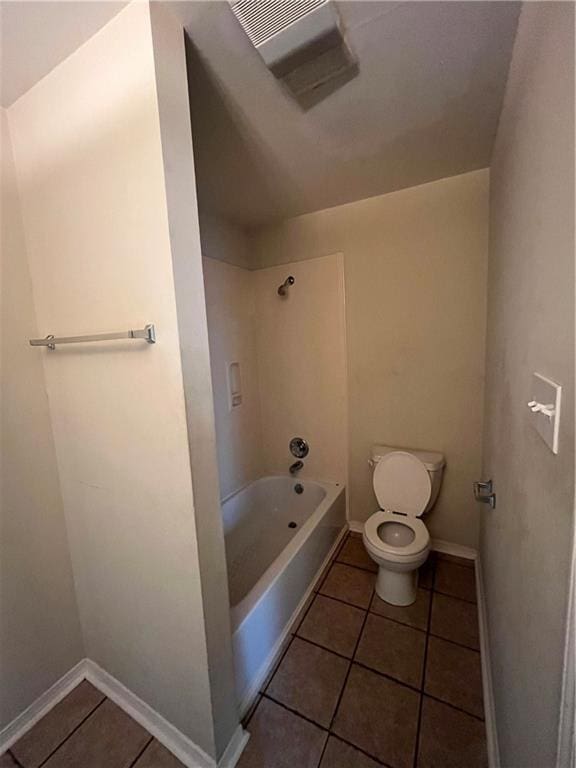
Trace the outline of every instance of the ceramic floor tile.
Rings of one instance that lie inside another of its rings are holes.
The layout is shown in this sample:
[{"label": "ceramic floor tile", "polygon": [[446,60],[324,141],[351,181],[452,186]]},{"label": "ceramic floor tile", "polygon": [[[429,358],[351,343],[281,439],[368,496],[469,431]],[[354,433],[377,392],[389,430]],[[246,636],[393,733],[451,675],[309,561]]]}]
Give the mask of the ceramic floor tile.
[{"label": "ceramic floor tile", "polygon": [[7,752],[0,756],[0,768],[19,768],[18,764],[15,761],[9,752]]},{"label": "ceramic floor tile", "polygon": [[250,738],[237,766],[239,768],[317,768],[327,736],[326,732],[309,722],[267,699],[263,697],[249,726]]},{"label": "ceramic floor tile", "polygon": [[483,717],[482,679],[480,653],[434,637],[429,637],[426,667],[425,692],[448,703],[460,708],[473,715]]},{"label": "ceramic floor tile", "polygon": [[138,755],[150,739],[150,735],[138,724],[111,701],[107,699],[68,739],[45,764],[46,768],[101,768],[126,768]]},{"label": "ceramic floor tile", "polygon": [[314,602],[308,612],[297,633],[300,636],[324,647],[351,658],[353,654],[364,620],[365,612],[358,608],[351,606],[321,595],[316,595]]},{"label": "ceramic floor tile", "polygon": [[429,609],[431,597],[431,591],[424,589],[419,589],[415,603],[407,607],[394,606],[381,600],[375,593],[370,606],[370,611],[377,614],[399,622],[426,631],[428,623]]},{"label": "ceramic floor tile", "polygon": [[337,556],[337,561],[346,564],[375,572],[379,569],[376,563],[371,559],[366,550],[363,543],[362,538],[352,537],[348,537],[344,543]]},{"label": "ceramic floor tile", "polygon": [[375,575],[370,572],[336,562],[332,566],[319,591],[322,594],[336,598],[365,609],[369,606],[375,582]]},{"label": "ceramic floor tile", "polygon": [[465,645],[479,651],[479,635],[477,605],[440,594],[433,593],[430,633]]},{"label": "ceramic floor tile", "polygon": [[132,768],[185,768],[185,766],[170,752],[154,738],[146,748],[143,753]]},{"label": "ceramic floor tile", "polygon": [[14,745],[11,750],[18,761],[28,768],[37,768],[104,699],[104,695],[88,682],[84,680],[74,689]]},{"label": "ceramic floor tile", "polygon": [[363,630],[359,645],[355,656],[355,660],[373,669],[414,687],[421,689],[423,678],[424,658],[426,642],[426,635],[422,632],[375,615],[369,614]]},{"label": "ceramic floor tile", "polygon": [[419,569],[418,584],[419,588],[432,589],[436,559],[436,553],[431,552],[426,561]]},{"label": "ceramic floor tile", "polygon": [[423,704],[419,743],[418,768],[488,768],[484,722],[425,696]]},{"label": "ceramic floor tile", "polygon": [[316,592],[313,591],[308,597],[305,602],[302,608],[299,612],[290,629],[291,633],[296,633],[297,630],[302,622],[315,598]]},{"label": "ceramic floor tile", "polygon": [[330,736],[319,768],[380,768],[381,764],[377,762],[351,746],[331,735]]},{"label": "ceramic floor tile", "polygon": [[270,697],[325,727],[329,726],[341,692],[350,663],[341,657],[322,649],[296,637],[293,641],[266,692]]},{"label": "ceramic floor tile", "polygon": [[475,569],[444,560],[438,560],[435,570],[435,574],[434,589],[438,592],[472,602],[476,602],[476,592]]},{"label": "ceramic floor tile", "polygon": [[378,760],[396,768],[412,768],[415,746],[420,694],[366,669],[353,665],[334,721],[333,730],[335,734],[352,743]]}]

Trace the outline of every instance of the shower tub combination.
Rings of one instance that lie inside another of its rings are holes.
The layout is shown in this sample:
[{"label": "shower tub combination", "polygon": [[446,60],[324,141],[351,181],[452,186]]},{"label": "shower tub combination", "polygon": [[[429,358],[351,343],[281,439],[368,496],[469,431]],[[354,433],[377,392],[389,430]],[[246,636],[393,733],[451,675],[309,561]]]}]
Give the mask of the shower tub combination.
[{"label": "shower tub combination", "polygon": [[246,711],[276,657],[291,622],[307,597],[315,578],[324,566],[346,528],[345,488],[342,484],[296,479],[285,476],[268,476],[259,479],[224,501],[222,507],[227,558],[237,695],[242,715]]}]

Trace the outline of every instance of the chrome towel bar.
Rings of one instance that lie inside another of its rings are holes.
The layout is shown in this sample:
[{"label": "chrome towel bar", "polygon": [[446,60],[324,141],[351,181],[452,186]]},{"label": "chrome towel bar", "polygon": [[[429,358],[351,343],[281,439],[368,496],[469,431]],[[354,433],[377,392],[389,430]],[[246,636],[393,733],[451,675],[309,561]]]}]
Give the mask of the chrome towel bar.
[{"label": "chrome towel bar", "polygon": [[58,337],[51,335],[41,339],[29,339],[30,346],[45,346],[53,351],[58,344],[82,343],[113,340],[128,339],[141,339],[150,344],[155,343],[156,339],[155,328],[153,324],[148,324],[143,329],[131,330],[121,332],[97,334],[80,336]]}]

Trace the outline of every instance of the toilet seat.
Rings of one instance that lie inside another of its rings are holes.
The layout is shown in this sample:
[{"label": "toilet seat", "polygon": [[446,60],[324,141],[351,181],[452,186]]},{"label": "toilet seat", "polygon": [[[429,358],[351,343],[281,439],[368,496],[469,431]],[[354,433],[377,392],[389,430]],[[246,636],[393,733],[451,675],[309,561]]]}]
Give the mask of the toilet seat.
[{"label": "toilet seat", "polygon": [[422,461],[413,454],[401,450],[391,452],[381,458],[374,470],[373,477],[373,487],[380,509],[396,512],[412,517],[419,517],[426,511],[431,495],[432,487],[430,475]]},{"label": "toilet seat", "polygon": [[[379,510],[366,521],[364,528],[364,535],[366,543],[383,555],[396,557],[400,559],[411,558],[421,553],[429,547],[430,539],[429,533],[425,525],[419,518],[401,515],[388,511]],[[379,527],[385,523],[393,523],[405,526],[413,532],[414,538],[409,544],[402,546],[394,545],[384,541],[378,533]]]}]

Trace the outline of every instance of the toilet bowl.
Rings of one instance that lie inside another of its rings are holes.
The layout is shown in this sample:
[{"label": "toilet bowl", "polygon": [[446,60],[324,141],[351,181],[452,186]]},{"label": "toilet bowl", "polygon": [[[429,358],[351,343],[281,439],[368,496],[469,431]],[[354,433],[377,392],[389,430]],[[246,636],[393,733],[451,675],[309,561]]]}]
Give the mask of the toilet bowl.
[{"label": "toilet bowl", "polygon": [[374,491],[380,507],[364,524],[363,541],[368,554],[379,566],[375,591],[381,599],[393,605],[406,606],[414,603],[417,593],[418,568],[427,560],[430,548],[430,537],[426,526],[420,517],[433,507],[439,492],[444,464],[444,457],[440,453],[375,446],[372,453]]}]

